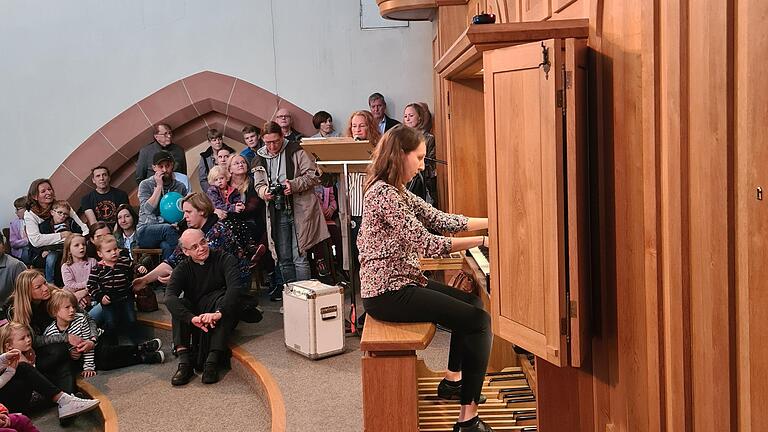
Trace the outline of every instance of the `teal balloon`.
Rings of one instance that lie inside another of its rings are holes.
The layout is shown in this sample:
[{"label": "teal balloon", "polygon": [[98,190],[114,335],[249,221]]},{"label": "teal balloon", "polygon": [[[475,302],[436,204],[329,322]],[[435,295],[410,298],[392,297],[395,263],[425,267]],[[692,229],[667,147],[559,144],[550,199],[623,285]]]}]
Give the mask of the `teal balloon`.
[{"label": "teal balloon", "polygon": [[165,221],[169,223],[176,223],[182,220],[183,216],[183,212],[181,206],[182,195],[176,192],[167,192],[161,199],[159,204],[160,214]]}]

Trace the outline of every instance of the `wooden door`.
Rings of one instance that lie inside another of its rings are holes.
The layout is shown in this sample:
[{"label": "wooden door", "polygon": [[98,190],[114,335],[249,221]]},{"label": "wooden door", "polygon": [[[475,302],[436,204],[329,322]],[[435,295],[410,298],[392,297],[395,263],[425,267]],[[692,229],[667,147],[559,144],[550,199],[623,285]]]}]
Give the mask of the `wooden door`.
[{"label": "wooden door", "polygon": [[[541,43],[533,43],[484,52],[484,71],[488,196],[493,328],[497,335],[556,365],[563,366],[568,363],[567,343],[565,231],[562,113],[556,102],[556,91],[562,88],[562,40],[548,40]],[[545,48],[548,56],[548,68],[542,66]]]}]

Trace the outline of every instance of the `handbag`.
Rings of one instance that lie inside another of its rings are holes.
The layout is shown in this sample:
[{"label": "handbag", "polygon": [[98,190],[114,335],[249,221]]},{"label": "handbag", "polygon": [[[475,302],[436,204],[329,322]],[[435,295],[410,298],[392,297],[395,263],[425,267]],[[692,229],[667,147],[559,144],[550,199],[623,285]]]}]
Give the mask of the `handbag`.
[{"label": "handbag", "polygon": [[154,290],[148,286],[135,293],[137,311],[142,312],[150,312],[157,311],[159,308],[157,298]]}]

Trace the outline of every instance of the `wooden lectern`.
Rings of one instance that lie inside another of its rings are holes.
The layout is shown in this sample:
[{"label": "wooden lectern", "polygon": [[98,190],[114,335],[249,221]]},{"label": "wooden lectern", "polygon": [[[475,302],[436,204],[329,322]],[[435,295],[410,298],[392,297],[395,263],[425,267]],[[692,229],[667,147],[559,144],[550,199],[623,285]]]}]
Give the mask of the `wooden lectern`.
[{"label": "wooden lectern", "polygon": [[356,312],[356,283],[357,266],[350,258],[352,247],[351,240],[351,222],[350,205],[347,179],[348,173],[365,172],[371,161],[371,157],[374,147],[368,140],[358,141],[348,137],[338,137],[336,138],[302,138],[301,143],[303,149],[314,156],[317,164],[323,172],[339,173],[339,195],[337,199],[339,206],[339,216],[341,225],[343,253],[343,268],[350,272],[352,291],[352,310],[353,322]]}]

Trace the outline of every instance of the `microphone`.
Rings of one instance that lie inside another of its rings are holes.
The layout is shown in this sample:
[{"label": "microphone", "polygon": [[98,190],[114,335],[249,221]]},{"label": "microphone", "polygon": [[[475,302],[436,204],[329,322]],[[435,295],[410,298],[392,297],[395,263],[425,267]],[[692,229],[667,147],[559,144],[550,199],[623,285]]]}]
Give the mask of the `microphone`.
[{"label": "microphone", "polygon": [[425,157],[425,160],[428,161],[437,163],[445,165],[449,165],[448,164],[446,161],[428,157]]}]

